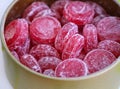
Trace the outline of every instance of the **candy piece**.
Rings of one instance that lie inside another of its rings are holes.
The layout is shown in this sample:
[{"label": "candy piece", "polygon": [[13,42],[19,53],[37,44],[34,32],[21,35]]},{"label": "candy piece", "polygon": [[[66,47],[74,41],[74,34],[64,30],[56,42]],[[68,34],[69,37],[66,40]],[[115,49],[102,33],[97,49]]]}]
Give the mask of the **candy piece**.
[{"label": "candy piece", "polygon": [[61,28],[61,26],[59,22],[56,18],[48,16],[42,16],[44,17],[39,17],[34,20],[33,21],[30,26],[30,35],[31,39],[35,41],[39,44],[44,43],[48,44],[49,43],[53,43],[57,34],[58,34],[58,32]]},{"label": "candy piece", "polygon": [[116,57],[120,56],[120,44],[117,42],[110,40],[104,40],[100,42],[99,41],[98,48],[107,50],[114,54]]},{"label": "candy piece", "polygon": [[65,78],[75,77],[86,76],[88,72],[88,70],[87,66],[82,60],[75,58],[69,58],[71,59],[67,59],[63,61],[59,64],[58,65],[55,70],[55,73],[56,77],[60,77]]},{"label": "candy piece", "polygon": [[70,40],[70,36],[71,38],[74,34],[78,33],[78,26],[75,24],[71,22],[70,22],[66,24],[65,24],[59,32],[57,36],[56,35],[55,44],[55,48],[60,52],[62,52],[64,47],[68,40],[69,38]]},{"label": "candy piece", "polygon": [[33,70],[37,72],[40,72],[40,74],[42,70],[41,69],[35,58],[31,55],[30,54],[26,54],[24,55],[20,58],[20,62],[24,65]]},{"label": "candy piece", "polygon": [[66,3],[70,1],[68,0],[58,0],[54,2],[51,6],[51,10],[57,14],[57,17],[60,21],[62,14],[63,16],[63,10]]},{"label": "candy piece", "polygon": [[119,42],[120,42],[120,18],[118,17],[114,17],[108,16],[110,17],[106,17],[99,21],[99,23],[97,25],[97,30],[99,38],[99,40],[113,40]]},{"label": "candy piece", "polygon": [[92,22],[96,27],[98,23],[98,22],[105,17],[108,17],[105,15],[99,15],[95,17]]},{"label": "candy piece", "polygon": [[62,16],[60,21],[62,26],[63,26],[68,23],[70,22],[63,16]]},{"label": "candy piece", "polygon": [[104,7],[102,7],[96,3],[91,1],[87,1],[86,3],[87,3],[94,9],[95,13],[95,17],[99,15],[107,15],[106,11],[102,8]]},{"label": "candy piece", "polygon": [[47,56],[48,57],[43,57],[39,59],[38,64],[39,62],[39,65],[43,71],[47,69],[51,69],[55,70],[56,66],[61,62],[61,60],[55,57],[51,57]]},{"label": "candy piece", "polygon": [[33,46],[30,51],[30,54],[34,56],[36,59],[37,60],[38,60],[42,57],[49,56],[51,56],[59,58],[59,54],[55,48],[49,45],[45,44],[38,44],[40,45]]},{"label": "candy piece", "polygon": [[84,2],[80,1],[72,1],[68,3],[67,3],[64,8],[63,14],[65,18],[69,21],[76,23],[78,25],[86,25],[84,24],[89,23],[93,20],[94,14],[94,9],[88,4]]},{"label": "candy piece", "polygon": [[47,75],[51,77],[55,77],[55,71],[51,69],[47,69],[42,73],[45,75]]},{"label": "candy piece", "polygon": [[20,57],[26,54],[28,54],[28,53],[30,49],[30,39],[27,39],[25,43],[21,46],[19,46],[16,50],[16,51]]},{"label": "candy piece", "polygon": [[83,29],[83,35],[85,39],[85,44],[84,49],[86,53],[92,50],[93,49],[97,48],[98,42],[97,31],[96,27],[92,24],[86,24]]},{"label": "candy piece", "polygon": [[28,39],[28,24],[26,20],[24,19],[18,19],[11,21],[6,27],[4,35],[5,35],[5,39],[9,49],[12,50],[14,50],[21,46],[25,43],[26,39]]},{"label": "candy piece", "polygon": [[97,3],[90,1],[85,2],[88,3],[90,6],[91,4],[91,6],[94,10],[95,11],[95,15],[93,21],[91,22],[95,25],[97,25],[98,22],[103,18],[108,16],[107,12],[103,9],[105,8],[103,8],[99,5]]},{"label": "candy piece", "polygon": [[55,17],[56,16],[55,13],[53,13],[51,9],[45,9],[43,10],[42,10],[35,15],[33,19],[43,16],[51,16]]},{"label": "candy piece", "polygon": [[19,57],[16,51],[11,51],[11,53],[16,59],[17,60],[19,61]]},{"label": "candy piece", "polygon": [[34,2],[26,8],[23,14],[23,18],[25,18],[30,24],[36,14],[42,10],[50,8],[43,2],[37,2],[39,1],[35,2]]},{"label": "candy piece", "polygon": [[102,69],[103,69],[108,66],[116,60],[116,57],[110,52],[106,50],[100,49],[95,49],[91,51],[86,55],[85,59],[84,57],[84,62],[87,64],[89,72],[92,73],[93,73]]},{"label": "candy piece", "polygon": [[80,58],[78,59],[84,60],[84,59],[86,55],[85,51],[83,50],[82,50],[77,58]]},{"label": "candy piece", "polygon": [[80,53],[84,46],[84,37],[83,36],[79,34],[76,34],[72,36],[65,45],[65,46],[62,53],[62,60],[68,59],[69,58],[73,58],[77,57]]}]

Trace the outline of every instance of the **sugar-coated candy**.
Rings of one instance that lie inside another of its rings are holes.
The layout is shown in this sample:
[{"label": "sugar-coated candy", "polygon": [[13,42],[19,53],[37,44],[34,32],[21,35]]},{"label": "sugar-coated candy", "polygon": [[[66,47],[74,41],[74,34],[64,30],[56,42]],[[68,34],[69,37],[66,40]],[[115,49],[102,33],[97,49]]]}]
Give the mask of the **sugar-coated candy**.
[{"label": "sugar-coated candy", "polygon": [[106,50],[100,49],[95,49],[91,51],[85,56],[84,61],[87,65],[89,72],[89,73],[93,73],[103,69],[113,63],[116,59],[116,57],[110,52]]},{"label": "sugar-coated candy", "polygon": [[83,63],[85,62],[81,60],[76,58],[69,58],[71,59],[67,59],[63,61],[56,67],[55,72],[55,76],[64,78],[75,77],[86,76],[88,72],[88,69],[85,63]]}]

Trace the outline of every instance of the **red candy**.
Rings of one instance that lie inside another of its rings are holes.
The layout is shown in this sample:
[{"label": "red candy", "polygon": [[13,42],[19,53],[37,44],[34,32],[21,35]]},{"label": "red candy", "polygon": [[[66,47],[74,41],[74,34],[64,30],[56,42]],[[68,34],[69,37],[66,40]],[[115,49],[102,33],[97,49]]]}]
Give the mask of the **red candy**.
[{"label": "red candy", "polygon": [[87,65],[88,67],[89,72],[92,73],[93,73],[102,69],[108,66],[116,60],[116,57],[110,52],[106,50],[100,49],[95,49],[91,51],[85,56],[84,61]]},{"label": "red candy", "polygon": [[106,17],[102,19],[102,21],[101,19],[97,25],[97,33],[98,31],[99,40],[113,40],[119,42],[120,42],[120,18],[118,17]]},{"label": "red candy", "polygon": [[85,44],[84,48],[85,52],[88,52],[92,50],[93,49],[97,48],[98,43],[97,32],[97,31],[96,27],[92,24],[86,24],[83,29],[83,35],[85,38]]},{"label": "red candy", "polygon": [[51,57],[47,56],[48,57],[44,57],[40,58],[38,62],[40,66],[43,71],[47,69],[51,69],[55,70],[56,66],[61,62],[61,60],[55,57]]},{"label": "red candy", "polygon": [[108,17],[104,15],[99,15],[95,17],[92,22],[96,27],[98,23],[98,22],[105,17]]},{"label": "red candy", "polygon": [[63,11],[64,7],[66,4],[67,2],[68,4],[69,0],[58,0],[54,2],[51,6],[51,10],[57,14],[57,17],[60,21],[62,14],[63,16]]},{"label": "red candy", "polygon": [[86,76],[87,75],[98,71],[103,69],[113,63],[120,55],[120,18],[118,17],[109,16],[106,12],[101,6],[94,2],[90,1],[77,1],[63,0],[59,0],[51,1],[49,2],[54,2],[48,5],[44,2],[35,0],[35,2],[31,3],[30,4],[24,11],[22,15],[21,19],[17,19],[12,21],[5,27],[4,34],[6,43],[11,53],[16,59],[17,60],[30,69],[45,75],[47,75],[51,77],[59,77],[66,78]]},{"label": "red candy", "polygon": [[69,21],[76,23],[78,25],[86,25],[84,24],[89,23],[93,20],[94,14],[94,9],[88,4],[84,2],[80,1],[72,1],[68,3],[67,3],[64,8],[64,12],[63,13],[65,14],[63,14],[65,18]]},{"label": "red candy", "polygon": [[113,53],[116,57],[120,56],[120,44],[117,42],[110,40],[105,40],[101,41],[98,45],[98,48],[107,50]]},{"label": "red candy", "polygon": [[70,22],[66,24],[65,24],[59,32],[56,37],[55,42],[55,48],[60,52],[62,52],[65,45],[70,37],[71,37],[75,34],[78,33],[78,26],[75,24],[71,22]]},{"label": "red candy", "polygon": [[94,10],[95,11],[95,15],[93,21],[91,22],[95,25],[97,25],[98,22],[103,18],[108,16],[108,14],[106,12],[101,6],[94,2],[89,1],[85,2],[88,3],[90,6],[91,4],[91,6]]},{"label": "red candy", "polygon": [[30,51],[31,56],[32,54],[38,61],[41,57],[50,56],[59,58],[59,54],[55,48],[50,45],[44,44],[38,44],[40,45],[33,46]]},{"label": "red candy", "polygon": [[30,36],[32,39],[33,40],[39,44],[40,43],[53,43],[57,34],[61,27],[60,23],[59,22],[56,18],[48,16],[42,16],[44,17],[39,17],[37,18],[31,23],[30,28]]},{"label": "red candy", "polygon": [[45,9],[37,13],[34,17],[34,19],[39,17],[42,16],[54,16],[55,18],[55,13],[53,13],[51,9]]},{"label": "red candy", "polygon": [[86,54],[84,50],[82,50],[77,58],[81,59],[82,60],[85,58]]},{"label": "red candy", "polygon": [[76,34],[72,36],[65,45],[65,46],[62,53],[62,59],[64,60],[69,58],[73,58],[77,57],[83,48],[84,44],[84,37],[83,36],[79,34]]},{"label": "red candy", "polygon": [[64,15],[63,18],[62,16],[60,21],[62,26],[70,22],[66,19],[65,19]]},{"label": "red candy", "polygon": [[55,77],[55,71],[51,69],[47,69],[42,73],[45,75],[47,75],[51,77]]},{"label": "red candy", "polygon": [[26,54],[24,55],[20,58],[20,62],[24,65],[33,70],[37,72],[40,72],[41,74],[41,67],[40,69],[39,65],[36,60],[32,55]]},{"label": "red candy", "polygon": [[27,39],[25,43],[21,46],[16,49],[16,51],[20,57],[28,53],[29,53],[30,47],[30,39]]},{"label": "red candy", "polygon": [[18,19],[11,21],[6,27],[4,35],[5,35],[5,39],[8,46],[10,50],[14,50],[18,48],[19,47],[21,47],[25,42],[27,38],[28,40],[28,24],[26,20],[24,19]]},{"label": "red candy", "polygon": [[88,72],[87,66],[86,65],[82,60],[75,58],[70,58],[72,59],[68,59],[63,61],[59,64],[55,70],[55,75],[58,77],[67,78],[71,77],[75,77],[86,76]]},{"label": "red candy", "polygon": [[17,53],[18,52],[12,51],[11,50],[12,55],[19,61],[19,57]]},{"label": "red candy", "polygon": [[49,9],[49,7],[47,6],[48,5],[43,2],[33,2],[31,5],[26,8],[23,14],[23,18],[24,18],[30,23],[33,19],[36,14],[41,11],[45,9]]},{"label": "red candy", "polygon": [[95,12],[95,16],[102,15],[107,15],[106,11],[99,5],[97,3],[89,1],[85,2],[87,3],[93,8]]}]

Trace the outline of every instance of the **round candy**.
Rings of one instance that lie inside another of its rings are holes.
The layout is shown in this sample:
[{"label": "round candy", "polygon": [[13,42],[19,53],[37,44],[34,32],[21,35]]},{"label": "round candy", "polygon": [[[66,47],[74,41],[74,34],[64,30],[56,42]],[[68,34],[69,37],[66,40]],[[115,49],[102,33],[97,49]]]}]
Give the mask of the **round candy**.
[{"label": "round candy", "polygon": [[31,55],[30,54],[26,54],[24,55],[20,58],[20,62],[24,65],[33,70],[37,72],[40,72],[41,74],[41,69],[38,63],[35,58]]},{"label": "round candy", "polygon": [[51,10],[57,14],[57,18],[60,20],[63,14],[63,10],[65,5],[66,5],[67,2],[69,2],[69,0],[58,0],[54,2],[51,6]]},{"label": "round candy", "polygon": [[41,68],[43,71],[47,69],[51,69],[55,70],[56,66],[61,62],[61,60],[55,57],[53,57],[45,56],[47,57],[43,57],[39,59],[38,63]]},{"label": "round candy", "polygon": [[22,46],[28,38],[28,24],[26,20],[24,19],[17,19],[12,21],[6,26],[4,34],[5,35],[5,39],[9,49],[12,50],[18,49],[17,48]]},{"label": "round candy", "polygon": [[43,16],[51,16],[55,17],[55,13],[53,13],[51,9],[46,9],[42,10],[35,15],[33,19],[34,20],[36,18]]},{"label": "round candy", "polygon": [[51,77],[55,77],[55,71],[51,69],[46,69],[43,73],[43,74]]},{"label": "round candy", "polygon": [[88,67],[89,73],[93,73],[97,71],[101,70],[108,66],[116,60],[116,57],[110,52],[106,50],[100,49],[95,49],[91,51],[85,56],[84,61],[86,63]]},{"label": "round candy", "polygon": [[99,21],[99,23],[97,25],[97,30],[99,38],[99,40],[113,40],[119,42],[120,42],[120,18],[118,17],[114,17],[108,16],[110,17],[106,17]]},{"label": "round candy", "polygon": [[82,60],[75,58],[69,58],[71,59],[67,59],[63,61],[59,64],[58,65],[55,70],[55,73],[56,77],[60,77],[65,78],[75,77],[86,76],[88,72],[88,69],[86,65]]},{"label": "round candy", "polygon": [[84,2],[80,1],[72,1],[70,2],[69,2],[65,5],[63,13],[64,17],[69,21],[76,23],[78,25],[86,25],[84,24],[89,23],[93,20],[94,14],[94,9],[88,4]]},{"label": "round candy", "polygon": [[99,41],[98,48],[107,50],[113,53],[116,57],[120,56],[120,44],[117,42],[110,40],[104,40],[100,42]]},{"label": "round candy", "polygon": [[97,48],[98,42],[97,31],[96,27],[92,24],[86,24],[83,29],[83,35],[85,39],[85,44],[84,49],[86,53],[92,50],[93,49]]},{"label": "round candy", "polygon": [[19,61],[19,56],[16,51],[11,51],[11,53],[16,59],[17,60]]},{"label": "round candy", "polygon": [[30,35],[31,39],[38,43],[39,44],[44,43],[48,44],[46,43],[53,43],[57,34],[58,34],[58,32],[61,28],[60,22],[55,18],[54,17],[46,16],[42,16],[44,17],[39,17],[34,20],[33,21],[30,26]]},{"label": "round candy", "polygon": [[75,34],[78,33],[78,26],[75,24],[71,22],[70,22],[66,24],[65,24],[58,33],[55,40],[55,48],[60,52],[62,52],[64,47],[68,40],[69,39]]},{"label": "round candy", "polygon": [[92,22],[96,27],[98,23],[98,22],[105,17],[108,17],[105,15],[99,15],[95,17]]},{"label": "round candy", "polygon": [[33,2],[32,4],[27,7],[23,13],[23,18],[24,18],[30,23],[31,23],[35,15],[39,12],[45,9],[49,9],[49,7],[47,6],[48,5],[43,2],[36,1],[38,2]]},{"label": "round candy", "polygon": [[94,9],[95,13],[95,17],[99,15],[107,15],[107,14],[103,7],[102,7],[96,3],[91,1],[87,1],[86,3],[87,3]]},{"label": "round candy", "polygon": [[83,36],[79,34],[76,34],[72,36],[65,45],[65,46],[62,53],[62,60],[64,60],[70,58],[74,58],[78,56],[79,56],[80,53],[84,46],[84,37]]},{"label": "round candy", "polygon": [[19,57],[24,56],[22,55],[28,54],[28,53],[30,49],[30,39],[27,39],[24,44],[16,49],[17,54],[18,52]]},{"label": "round candy", "polygon": [[59,54],[55,48],[50,45],[44,44],[38,44],[40,45],[33,46],[30,51],[30,54],[34,56],[36,59],[37,60],[39,60],[41,57],[50,56],[59,58]]}]

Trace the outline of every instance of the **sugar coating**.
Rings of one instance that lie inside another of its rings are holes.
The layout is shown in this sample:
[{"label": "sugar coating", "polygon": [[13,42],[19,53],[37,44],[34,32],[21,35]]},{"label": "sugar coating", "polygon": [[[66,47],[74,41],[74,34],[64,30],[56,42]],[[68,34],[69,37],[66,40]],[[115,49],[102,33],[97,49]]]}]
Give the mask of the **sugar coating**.
[{"label": "sugar coating", "polygon": [[19,46],[16,50],[16,51],[20,57],[24,55],[29,53],[30,47],[30,39],[28,39],[30,38],[26,39],[25,43],[21,46]]},{"label": "sugar coating", "polygon": [[120,24],[119,26],[120,22],[120,18],[111,16],[107,17],[106,17],[99,21],[97,25],[97,28],[99,40],[114,40],[115,41],[120,42]]},{"label": "sugar coating", "polygon": [[17,52],[13,51],[11,51],[12,54],[16,59],[17,60],[19,61],[19,54],[18,56]]},{"label": "sugar coating", "polygon": [[89,73],[93,73],[97,71],[101,70],[113,63],[116,59],[116,57],[110,52],[106,50],[100,49],[95,49],[93,50],[89,52],[87,52],[89,53],[85,56],[84,61],[87,65],[88,67]]},{"label": "sugar coating", "polygon": [[51,77],[55,77],[55,71],[51,69],[46,69],[43,73],[43,74]]},{"label": "sugar coating", "polygon": [[86,76],[88,72],[87,66],[86,65],[82,60],[75,58],[69,58],[71,59],[67,59],[63,61],[56,67],[55,71],[55,75],[58,77],[67,78],[71,77],[75,77]]},{"label": "sugar coating", "polygon": [[97,3],[90,1],[85,2],[88,4],[94,9],[95,13],[95,17],[101,15],[107,15],[107,13],[104,9],[104,8],[97,4]]},{"label": "sugar coating", "polygon": [[38,60],[42,57],[49,56],[51,56],[59,58],[60,55],[59,54],[55,48],[50,45],[46,44],[38,44],[40,45],[36,45],[31,48],[30,53],[32,55]]},{"label": "sugar coating", "polygon": [[79,34],[76,34],[72,36],[65,45],[65,46],[62,53],[62,60],[68,59],[69,58],[73,58],[77,57],[83,48],[84,46],[84,37],[83,36]]},{"label": "sugar coating", "polygon": [[57,16],[55,17],[60,20],[61,20],[63,13],[64,7],[66,4],[67,3],[71,0],[58,0],[54,2],[51,6],[51,10],[55,13],[56,13]]},{"label": "sugar coating", "polygon": [[24,65],[33,70],[37,72],[40,72],[41,74],[41,69],[38,63],[35,58],[31,55],[30,54],[26,54],[24,55],[20,58],[20,62]]},{"label": "sugar coating", "polygon": [[94,9],[92,9],[92,7],[88,4],[84,2],[80,1],[72,1],[70,2],[69,2],[65,5],[63,13],[64,17],[69,21],[76,23],[78,25],[85,25],[86,23],[90,23],[93,19],[94,13]]},{"label": "sugar coating", "polygon": [[99,41],[98,48],[107,50],[114,54],[116,57],[120,56],[120,44],[118,42],[110,40],[104,40],[100,42]]},{"label": "sugar coating", "polygon": [[63,60],[58,59],[60,58],[45,56],[47,57],[43,57],[38,60],[38,63],[42,70],[43,71],[47,69],[51,69],[55,70],[56,66]]},{"label": "sugar coating", "polygon": [[60,52],[62,52],[64,47],[70,37],[71,38],[74,34],[78,33],[78,26],[75,24],[71,22],[70,22],[66,24],[65,24],[58,33],[55,40],[55,48]]},{"label": "sugar coating", "polygon": [[56,36],[61,28],[60,22],[55,18],[50,16],[42,16],[44,17],[39,17],[34,20],[33,21],[30,26],[30,36],[32,39],[33,40],[37,42],[38,44],[42,44],[43,43],[44,44],[53,43],[55,39]]},{"label": "sugar coating", "polygon": [[85,39],[85,44],[84,49],[86,53],[92,50],[93,49],[97,48],[98,42],[97,30],[95,26],[92,24],[86,24],[83,29],[83,35]]},{"label": "sugar coating", "polygon": [[[9,49],[12,50],[16,50],[17,48],[22,46],[28,38],[29,35],[28,30],[28,24],[26,20],[24,19],[17,19],[12,21],[6,26],[4,36],[5,34],[5,39]],[[12,32],[11,34],[9,33]]]},{"label": "sugar coating", "polygon": [[45,9],[48,9],[49,8],[46,3],[42,2],[40,2],[36,1],[38,2],[33,2],[32,4],[27,7],[23,13],[23,18],[24,18],[30,23],[31,23],[35,15],[39,12]]}]

